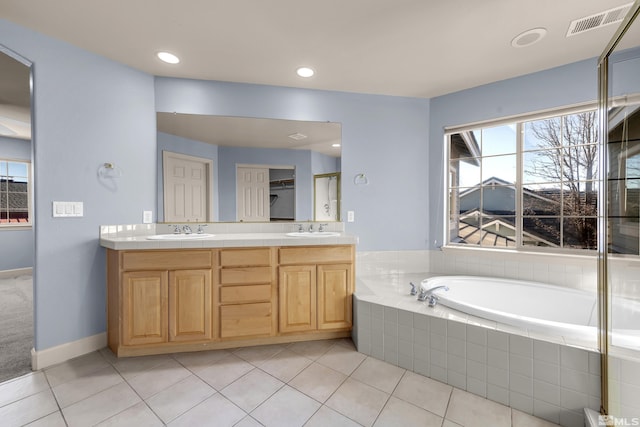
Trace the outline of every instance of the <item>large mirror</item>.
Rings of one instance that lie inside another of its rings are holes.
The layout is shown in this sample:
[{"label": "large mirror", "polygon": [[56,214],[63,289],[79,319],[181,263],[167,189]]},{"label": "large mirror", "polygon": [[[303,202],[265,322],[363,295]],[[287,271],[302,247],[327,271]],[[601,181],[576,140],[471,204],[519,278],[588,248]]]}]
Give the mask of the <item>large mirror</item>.
[{"label": "large mirror", "polygon": [[158,166],[158,222],[209,222],[306,221],[315,219],[314,207],[315,203],[314,176],[339,173],[341,165],[341,123],[336,123],[172,113],[159,112],[157,116]]}]

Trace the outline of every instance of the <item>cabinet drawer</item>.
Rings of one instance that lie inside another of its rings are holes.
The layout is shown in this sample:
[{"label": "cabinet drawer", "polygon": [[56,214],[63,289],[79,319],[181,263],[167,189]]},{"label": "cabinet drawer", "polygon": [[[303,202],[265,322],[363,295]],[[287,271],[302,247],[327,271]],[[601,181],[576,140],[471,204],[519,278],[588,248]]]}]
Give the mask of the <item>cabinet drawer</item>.
[{"label": "cabinet drawer", "polygon": [[271,266],[271,252],[270,248],[253,248],[251,249],[225,249],[220,251],[220,266],[225,267],[252,266]]},{"label": "cabinet drawer", "polygon": [[223,268],[220,272],[220,284],[247,284],[270,283],[272,280],[272,267],[245,267],[243,268]]},{"label": "cabinet drawer", "polygon": [[220,294],[220,301],[222,304],[235,303],[242,303],[264,301],[270,301],[271,297],[271,284],[264,284],[262,285],[227,286],[221,287]]},{"label": "cabinet drawer", "polygon": [[321,263],[340,262],[352,262],[352,246],[323,246],[321,247],[305,247],[299,248],[287,247],[279,249],[279,262],[284,265],[289,264]]},{"label": "cabinet drawer", "polygon": [[261,335],[270,335],[272,327],[272,310],[271,303],[256,303],[254,304],[230,305],[220,307],[220,334],[221,338],[239,337]]},{"label": "cabinet drawer", "polygon": [[122,270],[161,270],[184,269],[212,268],[212,252],[208,250],[202,251],[158,251],[155,250],[151,251],[138,251],[124,252],[122,255]]}]

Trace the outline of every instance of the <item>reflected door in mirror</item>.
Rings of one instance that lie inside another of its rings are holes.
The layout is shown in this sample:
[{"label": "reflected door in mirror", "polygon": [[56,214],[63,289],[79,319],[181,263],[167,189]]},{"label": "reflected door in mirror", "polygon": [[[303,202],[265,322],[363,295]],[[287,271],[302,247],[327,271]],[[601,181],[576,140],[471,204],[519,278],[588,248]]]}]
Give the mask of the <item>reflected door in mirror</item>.
[{"label": "reflected door in mirror", "polygon": [[194,222],[209,221],[209,171],[211,167],[209,159],[202,159],[165,151],[163,156],[164,166],[165,213],[164,217],[166,222]]},{"label": "reflected door in mirror", "polygon": [[269,168],[247,167],[237,167],[237,220],[244,222],[262,222],[270,220],[269,187]]}]

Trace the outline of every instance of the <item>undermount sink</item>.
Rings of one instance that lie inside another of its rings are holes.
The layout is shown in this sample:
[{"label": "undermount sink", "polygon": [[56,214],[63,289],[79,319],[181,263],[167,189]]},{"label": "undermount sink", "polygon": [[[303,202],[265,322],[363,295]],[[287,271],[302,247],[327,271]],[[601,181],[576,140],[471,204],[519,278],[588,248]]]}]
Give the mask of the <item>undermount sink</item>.
[{"label": "undermount sink", "polygon": [[214,234],[200,233],[201,234],[195,233],[190,234],[165,234],[145,236],[147,240],[186,240],[203,239],[207,238],[214,237]]},{"label": "undermount sink", "polygon": [[339,236],[340,234],[339,232],[325,231],[317,232],[292,232],[286,233],[287,236],[292,237],[324,237]]}]

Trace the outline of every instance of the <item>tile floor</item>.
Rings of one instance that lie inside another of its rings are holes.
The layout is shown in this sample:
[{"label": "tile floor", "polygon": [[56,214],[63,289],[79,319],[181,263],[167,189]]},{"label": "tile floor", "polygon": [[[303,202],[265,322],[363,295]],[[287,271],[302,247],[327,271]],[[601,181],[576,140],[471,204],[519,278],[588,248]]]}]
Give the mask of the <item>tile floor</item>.
[{"label": "tile floor", "polygon": [[547,427],[553,424],[367,356],[357,352],[351,340],[341,339],[201,352],[118,359],[107,348],[0,384],[0,425],[5,426],[163,426],[317,426],[425,426],[451,427],[466,426]]}]

